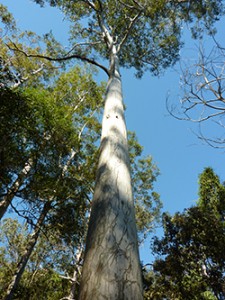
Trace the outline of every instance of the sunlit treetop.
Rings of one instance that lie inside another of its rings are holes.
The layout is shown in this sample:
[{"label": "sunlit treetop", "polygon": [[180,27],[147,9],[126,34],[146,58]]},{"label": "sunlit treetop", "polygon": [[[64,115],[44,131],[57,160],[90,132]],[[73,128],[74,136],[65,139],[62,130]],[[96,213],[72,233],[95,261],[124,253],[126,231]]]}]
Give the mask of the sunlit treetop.
[{"label": "sunlit treetop", "polygon": [[[9,13],[7,9],[4,5],[0,4],[0,22],[1,22],[3,26],[5,26],[7,30],[15,30],[16,26],[16,24],[15,20],[12,15],[13,14]],[[0,32],[1,36],[3,34],[3,30],[1,29],[0,28]]]},{"label": "sunlit treetop", "polygon": [[219,178],[210,167],[207,167],[202,173],[199,177],[199,195],[198,206],[205,210],[207,210],[213,212],[218,216],[224,220],[225,212],[225,187],[224,183],[221,183]]},{"label": "sunlit treetop", "polygon": [[88,58],[96,59],[100,57],[108,60],[113,46],[120,59],[120,65],[127,68],[134,67],[136,70],[136,75],[141,77],[145,71],[150,71],[157,75],[163,69],[173,64],[178,60],[180,47],[182,46],[181,36],[182,26],[185,22],[191,24],[191,29],[194,37],[200,36],[203,31],[207,29],[209,34],[213,32],[213,24],[224,12],[224,5],[221,0],[209,1],[162,0],[158,1],[150,0],[126,0],[92,1],[86,0],[82,1],[60,0],[32,0],[42,6],[46,3],[59,8],[71,22],[71,29],[70,33],[71,49],[67,54],[71,56],[79,54]]}]

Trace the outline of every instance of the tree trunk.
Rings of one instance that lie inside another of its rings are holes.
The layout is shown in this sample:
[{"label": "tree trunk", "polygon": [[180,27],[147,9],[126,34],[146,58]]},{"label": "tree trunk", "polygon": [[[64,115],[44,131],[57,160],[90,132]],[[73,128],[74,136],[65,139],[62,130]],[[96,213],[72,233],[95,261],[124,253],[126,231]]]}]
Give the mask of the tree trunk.
[{"label": "tree trunk", "polygon": [[59,277],[69,280],[71,284],[70,289],[69,296],[64,297],[61,299],[59,300],[75,300],[77,299],[76,295],[77,295],[79,280],[79,279],[81,272],[81,264],[83,253],[83,248],[81,244],[80,243],[80,247],[78,247],[77,252],[75,256],[75,264],[74,268],[73,277],[61,276]]},{"label": "tree trunk", "polygon": [[22,185],[27,175],[30,171],[33,163],[32,159],[29,159],[20,173],[17,178],[12,185],[8,190],[6,195],[3,198],[0,203],[0,221],[2,217],[3,217],[9,206],[16,193],[17,193],[19,189]]},{"label": "tree trunk", "polygon": [[11,300],[13,299],[13,295],[20,281],[22,275],[35,245],[37,241],[42,226],[46,216],[49,211],[51,207],[51,202],[46,202],[43,208],[36,225],[33,233],[29,236],[28,241],[28,243],[26,249],[17,265],[16,271],[14,273],[12,280],[7,289],[6,296],[4,300]]},{"label": "tree trunk", "polygon": [[110,76],[106,93],[105,106],[102,125],[102,133],[99,163],[97,172],[96,185],[93,200],[86,243],[84,262],[79,299],[84,300],[94,299],[99,300],[103,299],[114,300],[136,300],[143,299],[142,292],[142,284],[138,248],[134,208],[131,183],[129,159],[127,143],[127,137],[122,96],[121,80],[118,67],[118,60],[116,54],[112,54]]}]

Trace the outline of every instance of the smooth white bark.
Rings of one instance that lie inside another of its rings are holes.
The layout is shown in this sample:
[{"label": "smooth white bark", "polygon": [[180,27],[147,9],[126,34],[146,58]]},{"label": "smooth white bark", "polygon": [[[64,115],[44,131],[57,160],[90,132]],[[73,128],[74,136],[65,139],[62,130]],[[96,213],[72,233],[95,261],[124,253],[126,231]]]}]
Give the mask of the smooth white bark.
[{"label": "smooth white bark", "polygon": [[105,106],[102,125],[102,134],[99,163],[98,167],[95,191],[93,201],[88,232],[79,300],[85,300],[94,299],[99,300],[103,299],[118,300],[137,300],[142,299],[142,290],[141,275],[137,241],[137,236],[131,184],[127,138],[122,97],[121,79],[116,62],[116,54],[111,62],[111,74],[109,81],[106,95]]}]

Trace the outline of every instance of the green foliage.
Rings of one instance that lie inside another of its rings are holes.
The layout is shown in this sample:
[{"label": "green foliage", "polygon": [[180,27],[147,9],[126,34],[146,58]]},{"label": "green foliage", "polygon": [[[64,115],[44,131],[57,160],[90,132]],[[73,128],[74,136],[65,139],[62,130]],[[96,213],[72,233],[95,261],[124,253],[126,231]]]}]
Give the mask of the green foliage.
[{"label": "green foliage", "polygon": [[0,110],[0,133],[1,137],[0,146],[0,162],[1,160],[0,173],[0,189],[3,194],[7,186],[10,186],[13,180],[13,174],[17,173],[21,170],[28,159],[30,151],[27,147],[26,140],[30,140],[31,136],[35,135],[34,123],[32,118],[33,114],[29,108],[26,102],[24,97],[20,94],[12,91],[8,89],[2,89],[0,92],[0,99],[1,103]]},{"label": "green foliage", "polygon": [[42,6],[46,3],[59,8],[71,22],[72,26],[70,39],[71,43],[71,50],[70,54],[79,54],[94,58],[99,58],[99,53],[102,58],[109,59],[110,51],[105,31],[106,29],[114,41],[114,43],[117,47],[121,66],[128,68],[132,67],[136,69],[136,76],[141,77],[145,71],[150,71],[157,74],[167,67],[174,64],[179,58],[179,51],[182,45],[181,36],[181,30],[183,23],[188,23],[192,24],[192,32],[194,38],[201,36],[202,32],[206,29],[209,33],[213,33],[213,24],[220,16],[224,14],[224,6],[223,1],[219,0],[215,1],[169,1],[161,0],[156,2],[152,0],[144,1],[135,1],[131,0],[121,1],[76,1],[60,0],[56,1],[48,0],[33,0]]},{"label": "green foliage", "polygon": [[154,191],[154,184],[159,174],[159,171],[157,167],[153,162],[152,157],[148,156],[139,158],[142,154],[142,148],[138,142],[136,137],[134,133],[129,132],[128,137],[129,152],[131,163],[131,174],[133,186],[133,194],[135,203],[136,219],[137,227],[140,241],[146,238],[149,232],[154,229],[155,225],[159,222],[160,212],[162,205],[160,199],[159,194]]},{"label": "green foliage", "polygon": [[[35,185],[34,191],[39,185],[41,191],[47,191],[46,183],[52,189],[61,167],[70,154],[71,150],[77,151],[84,148],[90,162],[93,160],[88,157],[97,149],[93,145],[99,137],[99,132],[100,126],[97,118],[92,115],[95,108],[96,112],[102,104],[102,88],[97,86],[88,75],[85,80],[85,76],[79,68],[70,71],[67,75],[63,74],[55,85],[46,90],[41,87],[37,89],[32,88],[28,88],[22,93],[14,92],[8,89],[1,92],[1,120],[0,130],[2,138],[1,143],[1,171],[3,188],[11,184],[14,174],[19,172],[30,157],[35,161],[35,167],[30,185]],[[87,133],[86,140],[81,138],[82,133]],[[79,164],[83,159],[81,154],[76,163]]]},{"label": "green foliage", "polygon": [[[16,23],[14,18],[10,12],[9,13],[7,7],[3,6],[5,5],[0,4],[0,19],[2,24],[5,25],[6,29],[12,31],[14,31],[16,28]],[[3,30],[1,28],[0,32],[1,36],[3,34]]]},{"label": "green foliage", "polygon": [[[65,295],[65,291],[69,289],[69,282],[61,278],[59,274],[53,270],[53,265],[57,263],[52,252],[53,242],[55,242],[52,237],[47,241],[45,237],[41,236],[31,256],[25,272],[15,294],[13,299],[23,300],[30,299],[36,300],[37,299],[42,299],[57,300],[61,298]],[[0,293],[3,297],[13,273],[20,257],[23,253],[27,244],[28,226],[19,224],[15,219],[4,219],[0,228],[1,240],[4,245],[0,249]],[[57,244],[54,245],[57,249]]]},{"label": "green foliage", "polygon": [[173,217],[168,214],[163,214],[164,237],[154,239],[154,253],[159,256],[155,261],[153,266],[154,274],[150,278],[151,286],[147,285],[146,298],[157,290],[158,295],[155,299],[160,299],[164,298],[169,299],[222,299],[225,291],[225,280],[224,276],[225,266],[225,258],[224,247],[225,239],[224,206],[224,187],[220,182],[217,175],[215,175],[212,169],[206,168],[200,176],[200,186],[199,190],[200,198],[197,206],[192,207],[186,210],[182,213],[176,213]]},{"label": "green foliage", "polygon": [[65,293],[68,289],[69,283],[61,278],[58,274],[51,270],[43,269],[45,270],[38,270],[36,273],[34,278],[31,278],[33,274],[26,271],[24,274],[23,279],[20,284],[14,296],[14,300],[24,300],[28,299],[33,300],[39,299],[44,300],[57,300],[63,298]]},{"label": "green foliage", "polygon": [[[31,82],[35,87],[39,84],[46,85],[52,77],[57,76],[59,70],[50,62],[44,62],[39,59],[35,57],[26,58],[25,52],[34,53],[36,54],[41,52],[40,44],[42,41],[41,37],[37,36],[35,33],[27,31],[27,32],[18,33],[12,36],[8,35],[2,39],[0,39],[0,46],[1,44],[0,53],[0,71],[1,69],[0,83],[2,87],[9,87],[15,88],[22,85],[25,86],[29,79],[29,86],[31,86]],[[20,49],[20,51],[11,51],[11,48],[16,49]]]},{"label": "green foliage", "polygon": [[199,186],[200,184],[199,193],[199,197],[198,206],[205,210],[213,211],[216,215],[218,217],[222,219],[224,219],[225,205],[225,188],[224,184],[221,184],[219,178],[214,172],[211,168],[206,168],[199,178]]},{"label": "green foliage", "polygon": [[[51,80],[59,74],[59,69],[64,65],[56,66],[50,61],[44,61],[34,55],[43,54],[47,55],[51,52],[53,54],[52,47],[54,47],[54,51],[60,52],[61,47],[59,43],[53,38],[51,33],[47,34],[43,37],[39,36],[33,32],[28,30],[22,32],[17,28],[16,23],[11,13],[7,9],[6,7],[0,4],[0,23],[2,28],[0,32],[1,37],[0,40],[0,88],[14,88],[21,86],[32,85],[36,87],[41,84],[47,86]],[[29,53],[29,58],[27,54],[27,53]],[[48,45],[51,44],[51,47]]]}]

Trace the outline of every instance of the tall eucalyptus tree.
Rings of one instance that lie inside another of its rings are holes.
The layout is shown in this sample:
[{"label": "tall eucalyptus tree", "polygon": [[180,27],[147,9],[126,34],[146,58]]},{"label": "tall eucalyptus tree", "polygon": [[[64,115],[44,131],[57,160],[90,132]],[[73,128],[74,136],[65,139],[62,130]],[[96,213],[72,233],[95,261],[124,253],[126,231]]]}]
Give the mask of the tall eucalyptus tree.
[{"label": "tall eucalyptus tree", "polygon": [[[142,288],[137,239],[130,175],[129,159],[127,147],[127,138],[122,95],[121,78],[119,66],[136,69],[136,75],[140,78],[145,71],[150,71],[157,75],[161,69],[175,63],[179,57],[179,50],[182,44],[180,40],[182,22],[191,22],[196,18],[198,26],[204,24],[209,28],[222,12],[222,1],[204,1],[162,0],[158,1],[148,0],[119,0],[115,1],[91,0],[76,1],[66,0],[33,0],[43,6],[45,2],[58,7],[62,10],[72,23],[71,32],[71,48],[68,52],[56,50],[49,44],[51,52],[51,57],[45,54],[37,56],[51,60],[61,61],[75,58],[96,65],[105,71],[108,76],[108,83],[105,100],[105,107],[102,124],[102,134],[99,161],[96,180],[96,184],[87,238],[86,249],[80,293],[80,299],[142,299]],[[196,36],[199,32],[199,27],[193,26],[193,32]],[[32,53],[23,52],[29,57],[36,56]],[[109,63],[109,68],[104,65],[105,58]],[[20,51],[14,44],[10,46]]]}]

